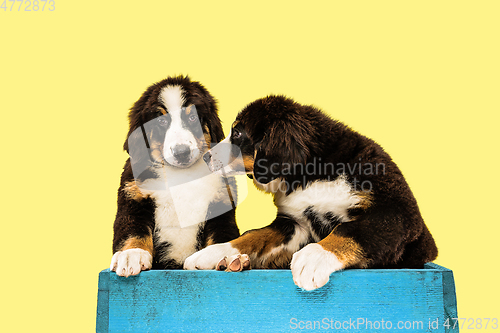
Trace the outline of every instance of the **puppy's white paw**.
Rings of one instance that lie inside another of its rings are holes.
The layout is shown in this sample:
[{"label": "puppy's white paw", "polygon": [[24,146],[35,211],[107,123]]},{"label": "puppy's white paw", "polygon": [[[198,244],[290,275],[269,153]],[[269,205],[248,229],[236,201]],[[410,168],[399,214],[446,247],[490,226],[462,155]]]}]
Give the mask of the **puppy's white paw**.
[{"label": "puppy's white paw", "polygon": [[291,268],[294,282],[297,286],[306,290],[313,290],[324,286],[329,280],[330,274],[344,268],[344,264],[339,261],[335,254],[326,250],[319,244],[314,243],[308,245],[293,255],[291,263]]},{"label": "puppy's white paw", "polygon": [[239,254],[238,250],[232,247],[231,243],[224,243],[218,244],[211,245],[195,253],[187,258],[184,263],[184,269],[189,270],[211,270],[216,268],[216,266],[221,259],[227,256],[227,257]]},{"label": "puppy's white paw", "polygon": [[151,269],[152,265],[152,256],[148,251],[136,248],[123,251],[119,251],[114,254],[111,261],[110,270],[115,271],[117,275],[127,277],[131,275],[135,275],[139,274],[142,270],[146,270]]}]

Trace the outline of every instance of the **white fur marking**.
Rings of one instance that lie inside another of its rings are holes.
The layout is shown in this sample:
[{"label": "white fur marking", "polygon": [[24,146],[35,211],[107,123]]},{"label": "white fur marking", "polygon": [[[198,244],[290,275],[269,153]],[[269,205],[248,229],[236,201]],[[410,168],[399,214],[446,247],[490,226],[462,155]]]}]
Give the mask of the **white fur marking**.
[{"label": "white fur marking", "polygon": [[325,214],[330,212],[341,218],[343,222],[349,222],[348,209],[357,205],[361,199],[357,196],[344,176],[339,176],[333,181],[315,181],[304,189],[298,189],[286,196],[282,188],[285,189],[284,182],[273,184],[273,187],[280,186],[279,190],[275,194],[275,203],[278,208],[278,212],[290,215],[298,222],[304,225],[309,225],[303,212],[310,206],[313,206],[314,211],[319,214]]},{"label": "white fur marking", "polygon": [[316,243],[313,243],[308,245],[293,255],[291,263],[291,268],[294,282],[297,286],[306,290],[313,290],[324,286],[329,280],[330,275],[336,271],[341,270],[345,267],[334,254],[326,250],[320,245]]},{"label": "white fur marking", "polygon": [[[153,198],[156,204],[155,215],[155,235],[160,242],[167,242],[171,245],[166,253],[161,253],[160,262],[171,258],[181,265],[187,257],[196,251],[198,230],[205,220],[210,203],[220,200],[228,195],[225,189],[222,178],[218,175],[212,174],[165,189],[169,177],[175,178],[178,172],[178,178],[182,177],[182,173],[187,173],[186,169],[182,169],[166,166],[168,177],[148,180],[141,184],[141,191]],[[200,160],[191,167],[189,172],[196,173],[197,167],[206,168],[204,161]]]},{"label": "white fur marking", "polygon": [[117,275],[127,277],[131,275],[135,275],[139,274],[142,270],[146,270],[152,268],[152,258],[151,254],[147,251],[139,248],[134,248],[123,251],[119,251],[114,254],[111,261],[110,270],[115,271]]},{"label": "white fur marking", "polygon": [[310,230],[308,230],[299,225],[295,225],[295,232],[291,239],[288,243],[284,245],[285,250],[289,252],[294,253],[298,251],[302,246],[308,242],[310,234]]},{"label": "white fur marking", "polygon": [[163,87],[159,95],[159,101],[163,103],[166,107],[169,112],[175,111],[176,110],[180,110],[185,102],[184,93],[181,87],[177,85],[173,86],[171,85]]},{"label": "white fur marking", "polygon": [[166,107],[171,118],[171,122],[165,136],[163,148],[163,156],[170,165],[179,166],[179,164],[174,157],[172,151],[177,145],[188,145],[191,151],[190,161],[196,161],[201,153],[198,149],[196,139],[191,131],[184,126],[181,118],[183,105],[185,103],[184,92],[180,86],[174,85],[176,86],[167,86],[163,88],[159,95],[159,99]]}]

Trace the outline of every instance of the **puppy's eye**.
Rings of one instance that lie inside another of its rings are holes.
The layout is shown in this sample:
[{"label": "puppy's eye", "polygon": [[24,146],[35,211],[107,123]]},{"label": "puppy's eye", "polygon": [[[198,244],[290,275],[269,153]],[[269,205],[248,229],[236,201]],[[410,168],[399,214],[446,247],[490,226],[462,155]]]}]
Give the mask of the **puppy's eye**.
[{"label": "puppy's eye", "polygon": [[157,120],[161,125],[165,125],[168,124],[168,118],[164,116],[160,116],[162,117],[158,117]]},{"label": "puppy's eye", "polygon": [[243,134],[239,131],[235,129],[233,129],[233,135],[232,135],[234,139],[237,139],[241,137],[242,135]]},{"label": "puppy's eye", "polygon": [[198,117],[195,115],[190,115],[188,119],[190,122],[194,122],[198,120]]}]

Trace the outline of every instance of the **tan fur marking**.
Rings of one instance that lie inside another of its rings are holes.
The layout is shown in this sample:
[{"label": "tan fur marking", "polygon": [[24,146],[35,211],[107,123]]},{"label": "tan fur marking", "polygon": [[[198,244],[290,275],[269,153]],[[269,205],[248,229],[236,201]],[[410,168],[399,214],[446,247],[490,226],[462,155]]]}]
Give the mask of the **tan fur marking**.
[{"label": "tan fur marking", "polygon": [[193,110],[194,109],[192,104],[186,107],[186,115],[190,115],[190,114]]},{"label": "tan fur marking", "polygon": [[151,157],[152,157],[154,161],[160,162],[162,159],[162,153],[160,149],[156,148],[154,148],[151,152]]},{"label": "tan fur marking", "polygon": [[209,132],[208,131],[208,127],[207,129],[207,133],[204,133],[204,137],[206,145],[206,146],[209,150],[211,147],[211,136]]},{"label": "tan fur marking", "polygon": [[331,252],[335,254],[341,263],[342,262],[346,267],[365,267],[367,263],[363,250],[360,245],[351,238],[336,235],[332,233],[328,236],[319,242],[318,243],[326,250]]},{"label": "tan fur marking", "polygon": [[161,107],[158,107],[157,110],[161,112],[163,115],[167,115],[167,113],[165,109]]},{"label": "tan fur marking", "polygon": [[155,141],[151,141],[150,145],[151,153],[150,153],[153,160],[159,162],[163,160],[162,149],[163,151],[163,145],[161,142]]},{"label": "tan fur marking", "polygon": [[238,249],[240,253],[249,255],[256,254],[260,256],[269,252],[280,245],[284,243],[284,236],[277,231],[270,228],[264,228],[249,233],[238,238],[230,242],[234,248]]},{"label": "tan fur marking", "polygon": [[152,256],[153,254],[153,240],[151,236],[147,236],[145,237],[132,237],[126,240],[120,250],[123,251],[125,250],[137,248],[142,249],[148,251]]},{"label": "tan fur marking", "polygon": [[149,197],[149,194],[147,194],[143,193],[140,189],[140,184],[138,184],[135,180],[131,182],[126,182],[124,187],[123,190],[127,196],[129,198],[133,200],[140,201]]},{"label": "tan fur marking", "polygon": [[249,172],[253,171],[254,163],[254,158],[249,156],[243,156],[243,162],[245,170],[245,171]]},{"label": "tan fur marking", "polygon": [[358,208],[366,209],[370,207],[371,206],[373,202],[372,199],[373,199],[372,194],[371,192],[364,191],[360,191],[356,193],[357,197],[361,198],[360,199],[360,202],[357,203],[355,207]]},{"label": "tan fur marking", "polygon": [[150,144],[150,148],[153,148],[151,149],[155,148],[162,149],[162,142],[156,141],[151,140]]},{"label": "tan fur marking", "polygon": [[206,246],[209,246],[215,244],[215,242],[211,236],[209,236],[206,241]]},{"label": "tan fur marking", "polygon": [[203,134],[203,137],[197,138],[196,139],[196,143],[198,148],[202,154],[203,154],[210,149],[211,139],[208,127],[206,126],[208,125],[204,125],[204,129],[208,132]]},{"label": "tan fur marking", "polygon": [[260,258],[260,262],[256,259],[251,260],[252,264],[252,267],[262,269],[284,269],[289,268],[292,259],[293,253],[285,250],[282,250],[277,253],[266,256]]}]

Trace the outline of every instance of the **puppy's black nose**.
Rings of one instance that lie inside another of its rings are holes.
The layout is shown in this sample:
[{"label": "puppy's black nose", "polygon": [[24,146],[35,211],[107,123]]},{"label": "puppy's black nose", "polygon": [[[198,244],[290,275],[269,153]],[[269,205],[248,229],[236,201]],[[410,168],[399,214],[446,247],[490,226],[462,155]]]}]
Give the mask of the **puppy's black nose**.
[{"label": "puppy's black nose", "polygon": [[204,154],[203,159],[207,165],[208,163],[209,165],[209,163],[211,160],[212,155],[210,154],[212,153],[208,152]]},{"label": "puppy's black nose", "polygon": [[189,146],[185,144],[181,144],[175,146],[171,149],[174,157],[179,161],[182,162],[187,162],[189,159],[191,151]]}]

